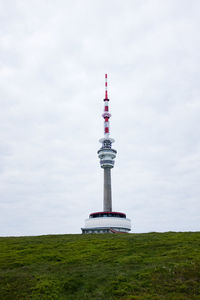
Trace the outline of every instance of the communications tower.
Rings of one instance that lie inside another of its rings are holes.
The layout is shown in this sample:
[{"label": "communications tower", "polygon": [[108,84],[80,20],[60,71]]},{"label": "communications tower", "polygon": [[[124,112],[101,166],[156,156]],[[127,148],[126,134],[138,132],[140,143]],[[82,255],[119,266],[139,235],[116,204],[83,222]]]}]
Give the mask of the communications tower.
[{"label": "communications tower", "polygon": [[88,219],[85,220],[85,227],[81,228],[83,234],[92,233],[108,233],[129,232],[131,229],[131,223],[130,219],[126,218],[126,214],[119,212],[112,212],[112,200],[111,177],[111,170],[114,166],[115,161],[114,160],[116,156],[117,151],[111,147],[113,142],[114,144],[114,139],[110,137],[110,129],[109,122],[111,115],[109,112],[109,102],[107,86],[107,74],[105,74],[105,87],[104,110],[102,116],[104,119],[104,137],[99,140],[102,145],[98,152],[98,156],[100,160],[100,165],[104,172],[104,188],[103,207],[103,211],[99,212],[95,212],[90,214]]}]

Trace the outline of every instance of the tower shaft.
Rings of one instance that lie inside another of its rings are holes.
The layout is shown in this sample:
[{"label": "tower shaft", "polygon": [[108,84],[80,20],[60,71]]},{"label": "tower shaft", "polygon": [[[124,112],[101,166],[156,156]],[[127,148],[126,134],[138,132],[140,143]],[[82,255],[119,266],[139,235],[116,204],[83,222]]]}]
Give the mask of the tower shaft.
[{"label": "tower shaft", "polygon": [[111,180],[111,169],[109,168],[104,168],[104,211],[107,212],[112,212],[112,197]]}]

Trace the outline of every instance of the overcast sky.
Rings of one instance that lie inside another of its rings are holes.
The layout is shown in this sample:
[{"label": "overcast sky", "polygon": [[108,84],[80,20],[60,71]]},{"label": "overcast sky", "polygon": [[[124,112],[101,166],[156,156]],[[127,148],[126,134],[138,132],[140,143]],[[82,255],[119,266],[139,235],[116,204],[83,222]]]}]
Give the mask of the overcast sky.
[{"label": "overcast sky", "polygon": [[118,151],[114,168],[112,172],[113,210],[125,212],[132,221],[132,232],[169,231],[200,231],[200,54],[200,0],[194,0],[38,0],[0,0],[0,191],[0,235],[32,235],[62,233],[80,233],[86,219],[91,212],[101,211],[103,207],[103,171],[100,167],[96,151],[102,146],[98,141],[103,135],[103,122],[104,74],[108,72],[108,79],[111,117],[111,135],[116,141],[113,147]]}]

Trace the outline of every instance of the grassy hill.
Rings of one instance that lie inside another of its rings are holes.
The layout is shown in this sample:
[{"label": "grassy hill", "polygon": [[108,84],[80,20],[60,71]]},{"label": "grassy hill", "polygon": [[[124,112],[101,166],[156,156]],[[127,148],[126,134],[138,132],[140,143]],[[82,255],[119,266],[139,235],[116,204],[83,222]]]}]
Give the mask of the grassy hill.
[{"label": "grassy hill", "polygon": [[167,233],[129,234],[75,235],[55,235],[32,237],[16,237],[0,238],[0,299],[4,300],[25,299],[36,299],[99,300],[119,299],[123,300],[142,299],[200,299],[200,232],[179,233],[169,232]]}]

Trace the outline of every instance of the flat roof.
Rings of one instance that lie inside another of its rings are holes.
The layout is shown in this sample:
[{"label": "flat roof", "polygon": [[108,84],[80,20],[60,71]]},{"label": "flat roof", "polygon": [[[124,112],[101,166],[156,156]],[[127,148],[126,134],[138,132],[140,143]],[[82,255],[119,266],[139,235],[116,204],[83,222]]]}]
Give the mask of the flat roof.
[{"label": "flat roof", "polygon": [[116,215],[114,214],[123,215],[125,218],[126,216],[126,214],[121,212],[116,212],[110,211],[112,212],[108,211],[105,211],[101,212],[95,212],[90,214],[90,216],[99,215],[107,214],[111,214]]}]

